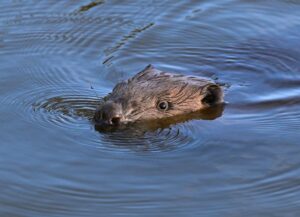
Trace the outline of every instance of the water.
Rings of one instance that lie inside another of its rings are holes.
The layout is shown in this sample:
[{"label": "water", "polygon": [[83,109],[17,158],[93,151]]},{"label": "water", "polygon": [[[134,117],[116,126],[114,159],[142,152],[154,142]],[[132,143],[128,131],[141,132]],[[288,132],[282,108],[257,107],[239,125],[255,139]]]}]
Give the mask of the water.
[{"label": "water", "polygon": [[[7,0],[0,3],[0,181],[0,216],[73,216],[283,216],[300,216],[300,210],[300,111],[300,3],[294,0],[254,1],[236,0],[216,1],[163,1],[112,1],[67,0],[63,1]],[[214,118],[194,119],[159,129],[154,129],[144,133],[98,132],[90,121],[99,98],[105,96],[118,81],[129,78],[150,63],[162,70],[205,77],[226,84],[226,107]]]}]

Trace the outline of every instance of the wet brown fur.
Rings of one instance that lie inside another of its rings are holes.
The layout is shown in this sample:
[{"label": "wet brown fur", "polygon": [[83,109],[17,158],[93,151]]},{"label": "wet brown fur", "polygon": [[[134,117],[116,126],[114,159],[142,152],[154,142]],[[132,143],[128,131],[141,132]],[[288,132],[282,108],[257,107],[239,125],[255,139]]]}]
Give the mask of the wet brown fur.
[{"label": "wet brown fur", "polygon": [[[130,79],[117,84],[109,95],[105,97],[95,114],[95,120],[100,122],[110,117],[116,116],[120,122],[131,122],[143,120],[160,119],[179,115],[186,114],[204,109],[216,104],[223,102],[223,91],[221,87],[213,82],[202,78],[171,73],[161,71],[150,65]],[[158,104],[163,101],[168,103],[168,110],[163,110],[159,109]]]}]

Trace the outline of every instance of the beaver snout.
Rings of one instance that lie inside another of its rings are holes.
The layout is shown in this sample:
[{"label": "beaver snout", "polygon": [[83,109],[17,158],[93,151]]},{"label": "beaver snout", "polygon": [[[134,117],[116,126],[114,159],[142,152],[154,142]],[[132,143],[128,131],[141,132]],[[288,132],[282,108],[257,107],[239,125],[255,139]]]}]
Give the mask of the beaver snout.
[{"label": "beaver snout", "polygon": [[122,110],[121,105],[118,104],[113,102],[107,102],[109,103],[105,103],[104,105],[97,109],[97,110],[94,117],[95,122],[100,123],[98,124],[115,125],[119,125],[122,119]]}]

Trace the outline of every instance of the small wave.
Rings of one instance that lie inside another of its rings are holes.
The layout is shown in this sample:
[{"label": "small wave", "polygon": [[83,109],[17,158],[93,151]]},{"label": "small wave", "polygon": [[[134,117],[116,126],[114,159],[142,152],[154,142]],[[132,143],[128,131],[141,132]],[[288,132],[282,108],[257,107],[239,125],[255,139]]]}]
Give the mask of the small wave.
[{"label": "small wave", "polygon": [[38,123],[46,127],[53,125],[59,126],[65,128],[75,128],[77,129],[86,128],[90,125],[86,122],[91,119],[100,99],[94,95],[93,90],[83,90],[78,88],[74,89],[40,88],[32,90],[4,98],[3,102],[12,106],[18,111],[18,115],[22,115],[26,117],[27,121],[34,123]]}]

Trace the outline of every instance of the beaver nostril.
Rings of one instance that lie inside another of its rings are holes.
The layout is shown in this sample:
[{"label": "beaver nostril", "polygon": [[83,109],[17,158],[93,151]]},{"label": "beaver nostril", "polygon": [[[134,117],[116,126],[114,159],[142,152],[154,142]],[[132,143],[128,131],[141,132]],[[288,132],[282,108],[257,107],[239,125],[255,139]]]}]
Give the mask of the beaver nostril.
[{"label": "beaver nostril", "polygon": [[112,102],[108,102],[104,104],[96,111],[95,118],[95,119],[101,126],[101,124],[106,125],[117,125],[121,122],[122,112],[122,108],[120,104]]},{"label": "beaver nostril", "polygon": [[119,117],[113,117],[111,120],[111,121],[114,125],[118,125],[120,122],[121,118]]}]

